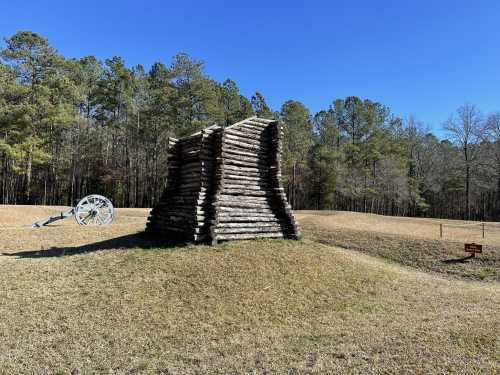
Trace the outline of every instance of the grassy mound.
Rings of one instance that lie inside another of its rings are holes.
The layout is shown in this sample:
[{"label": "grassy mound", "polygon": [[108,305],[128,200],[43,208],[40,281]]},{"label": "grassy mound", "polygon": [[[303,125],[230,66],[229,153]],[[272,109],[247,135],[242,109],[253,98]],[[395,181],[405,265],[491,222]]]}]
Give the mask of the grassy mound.
[{"label": "grassy mound", "polygon": [[496,245],[487,244],[484,248],[483,253],[472,258],[464,252],[464,242],[458,242],[428,239],[405,235],[363,230],[357,230],[334,226],[324,221],[322,217],[310,215],[301,219],[302,232],[306,237],[323,243],[360,251],[395,262],[402,265],[414,267],[426,271],[438,272],[450,276],[469,279],[488,281],[500,281],[500,244]]},{"label": "grassy mound", "polygon": [[91,246],[29,252],[0,257],[0,373],[115,373],[119,374],[224,373],[493,373],[498,370],[500,315],[500,286],[496,283],[489,284],[446,279],[390,264],[369,256],[308,241],[260,241],[223,244],[215,248],[193,247],[158,249],[132,235],[125,241],[105,242]]}]

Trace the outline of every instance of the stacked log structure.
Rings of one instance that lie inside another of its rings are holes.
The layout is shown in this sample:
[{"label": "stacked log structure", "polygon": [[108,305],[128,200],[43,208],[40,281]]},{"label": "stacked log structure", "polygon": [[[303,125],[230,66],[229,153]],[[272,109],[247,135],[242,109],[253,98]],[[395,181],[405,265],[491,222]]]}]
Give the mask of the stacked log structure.
[{"label": "stacked log structure", "polygon": [[282,124],[277,121],[253,117],[227,127],[213,126],[180,140],[172,140],[169,150],[167,187],[159,203],[151,212],[147,228],[148,232],[175,240],[215,244],[221,240],[251,239],[258,238],[281,238],[298,239],[299,229],[286,198],[281,182],[280,158],[281,150]]}]

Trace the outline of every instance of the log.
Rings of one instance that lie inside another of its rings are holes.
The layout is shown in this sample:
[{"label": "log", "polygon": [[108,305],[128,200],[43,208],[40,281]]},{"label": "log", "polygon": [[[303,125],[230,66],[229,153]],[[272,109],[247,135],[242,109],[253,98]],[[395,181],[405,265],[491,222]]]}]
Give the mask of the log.
[{"label": "log", "polygon": [[271,196],[273,195],[269,192],[260,190],[242,189],[228,189],[224,187],[222,193],[226,195],[234,195],[238,196],[239,195],[256,197],[261,196]]},{"label": "log", "polygon": [[246,203],[270,203],[270,201],[268,197],[258,196],[249,197],[245,196],[241,196],[236,197],[232,195],[229,195],[222,193],[219,196],[219,198],[220,202],[225,203],[233,202]]},{"label": "log", "polygon": [[268,163],[264,161],[259,160],[255,161],[250,161],[241,159],[231,158],[227,158],[224,162],[225,165],[229,165],[247,167],[261,169],[265,171],[268,167]]},{"label": "log", "polygon": [[256,145],[245,142],[242,142],[238,140],[230,139],[225,139],[224,143],[227,145],[237,146],[246,150],[258,150],[256,151],[263,150],[268,150],[268,148],[263,146],[264,145]]},{"label": "log", "polygon": [[160,232],[180,232],[185,239],[197,241],[205,240],[212,243],[226,239],[242,239],[264,237],[280,237],[295,238],[299,232],[286,199],[280,178],[281,174],[279,153],[281,152],[280,140],[282,136],[282,126],[274,120],[263,120],[253,117],[224,129],[214,126],[172,143],[168,151],[168,183],[160,202],[151,212],[148,224],[148,230]]},{"label": "log", "polygon": [[280,124],[278,120],[274,119],[268,119],[255,116],[245,121],[252,122],[260,122],[265,124],[268,125],[272,123],[278,125]]},{"label": "log", "polygon": [[280,226],[268,227],[256,227],[252,226],[252,227],[230,228],[217,228],[215,229],[215,233],[219,234],[240,233],[265,233],[276,232],[281,233],[281,229],[282,230]]},{"label": "log", "polygon": [[248,189],[257,190],[255,189],[266,191],[270,191],[273,189],[265,182],[261,182],[241,180],[231,179],[224,179],[224,184],[225,188],[236,189]]},{"label": "log", "polygon": [[232,140],[230,141],[240,142],[249,145],[255,146],[260,148],[267,147],[268,147],[268,141],[264,139],[254,139],[256,138],[245,136],[247,135],[239,136],[233,135],[226,132],[225,139],[225,141]]},{"label": "log", "polygon": [[254,173],[255,174],[259,174],[263,172],[258,168],[252,167],[242,167],[230,165],[224,165],[224,170],[227,171],[232,171],[242,173],[242,172],[246,172],[250,174]]},{"label": "log", "polygon": [[261,142],[266,142],[267,138],[263,132],[249,129],[243,129],[239,128],[241,129],[228,129],[224,132],[232,137],[236,137],[238,138],[255,140]]},{"label": "log", "polygon": [[232,135],[243,136],[249,134],[255,137],[260,137],[264,135],[264,134],[263,130],[259,128],[254,126],[250,126],[242,125],[243,126],[232,128],[233,127],[226,128],[225,132]]},{"label": "log", "polygon": [[222,149],[222,152],[241,155],[258,158],[265,158],[267,159],[269,154],[267,152],[255,150],[249,150],[230,145],[224,145]]},{"label": "log", "polygon": [[[260,179],[266,179],[266,174],[263,172],[253,172],[243,171],[231,170],[227,170],[226,169],[225,174],[230,174],[234,177],[234,176],[238,176],[235,178],[246,177]],[[229,167],[233,167],[235,166],[229,165],[226,166]],[[218,177],[222,177],[223,176],[219,176],[215,175]]]},{"label": "log", "polygon": [[242,181],[246,181],[254,183],[267,183],[269,179],[267,179],[262,176],[252,176],[238,175],[230,173],[230,171],[227,171],[224,175],[224,180],[227,181],[233,180]]},{"label": "log", "polygon": [[197,204],[194,202],[187,204],[186,204],[182,202],[177,204],[176,204],[174,200],[173,202],[169,202],[169,204],[165,203],[161,203],[157,205],[156,205],[154,209],[159,209],[161,213],[162,212],[175,212],[175,210],[179,210],[179,207],[189,207],[191,211],[190,212],[197,215],[205,215],[207,212],[207,208],[205,208],[206,204],[202,204],[206,202],[204,202],[201,204]]},{"label": "log", "polygon": [[167,226],[162,226],[159,228],[163,231],[167,232],[171,231],[172,232],[181,233],[192,236],[196,234],[197,230],[199,233],[199,229],[197,228],[190,228],[183,226],[185,227],[178,227],[171,225]]},{"label": "log", "polygon": [[[254,125],[254,126],[258,126],[265,129],[266,128],[268,127],[269,123],[270,122],[265,123],[259,122],[261,121],[250,120],[248,121],[246,121],[245,124]],[[272,122],[274,121],[269,121]]]},{"label": "log", "polygon": [[257,165],[261,164],[264,168],[268,165],[267,160],[267,158],[254,156],[243,155],[237,152],[233,152],[230,150],[228,151],[223,151],[222,153],[222,157],[226,159],[225,162],[227,165],[230,161],[235,160],[242,161],[246,161],[253,164],[253,165]]},{"label": "log", "polygon": [[278,223],[281,221],[275,217],[274,216],[266,217],[262,217],[258,216],[254,217],[250,216],[236,217],[237,216],[229,217],[223,217],[219,216],[219,223],[229,222],[230,223],[248,223],[252,222],[257,223]]},{"label": "log", "polygon": [[269,208],[252,208],[246,207],[242,209],[238,209],[237,207],[230,207],[220,206],[219,209],[219,213],[220,215],[229,214],[233,216],[241,216],[245,214],[252,213],[273,213],[274,211]]},{"label": "log", "polygon": [[268,203],[264,203],[238,202],[231,202],[228,201],[224,202],[219,202],[213,203],[214,205],[219,207],[220,208],[230,208],[247,209],[251,208],[258,209],[270,209],[270,205]]},{"label": "log", "polygon": [[217,224],[217,228],[243,228],[252,226],[253,227],[274,227],[272,228],[279,226],[279,224],[271,222],[251,223],[244,223],[240,222],[238,223],[227,222],[223,223],[219,223]]},{"label": "log", "polygon": [[192,208],[190,211],[178,210],[173,211],[171,210],[165,210],[158,215],[164,218],[176,217],[190,219],[196,219],[197,221],[204,220],[206,216],[195,211],[193,213]]},{"label": "log", "polygon": [[219,240],[242,240],[258,238],[283,238],[283,234],[281,232],[279,233],[265,233],[243,234],[216,234],[216,239]]},{"label": "log", "polygon": [[[257,191],[268,192],[269,190],[264,186],[257,184],[247,183],[245,184],[242,180],[241,182],[240,180],[238,185],[234,184],[227,180],[225,180],[223,191],[224,193],[228,190],[252,190]],[[238,181],[234,181],[235,183],[238,182]]]},{"label": "log", "polygon": [[238,129],[252,129],[255,131],[263,132],[266,130],[262,128],[262,126],[247,122],[247,123],[242,124],[239,126],[234,128],[235,130]]},{"label": "log", "polygon": [[245,210],[238,210],[236,211],[225,211],[219,212],[219,218],[225,218],[229,220],[234,217],[238,217],[261,218],[270,218],[277,219],[276,215],[271,211],[267,212],[259,212],[255,211],[253,212],[249,212]]}]

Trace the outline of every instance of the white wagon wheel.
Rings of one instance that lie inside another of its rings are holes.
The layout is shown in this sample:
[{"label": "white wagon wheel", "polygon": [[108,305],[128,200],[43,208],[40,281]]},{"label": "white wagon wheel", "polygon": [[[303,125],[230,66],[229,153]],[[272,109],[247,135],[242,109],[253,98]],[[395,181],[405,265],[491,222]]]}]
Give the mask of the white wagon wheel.
[{"label": "white wagon wheel", "polygon": [[74,209],[75,218],[78,224],[83,225],[104,225],[109,224],[113,220],[114,210],[113,206],[110,200],[103,196],[99,195],[89,195],[80,200]]}]

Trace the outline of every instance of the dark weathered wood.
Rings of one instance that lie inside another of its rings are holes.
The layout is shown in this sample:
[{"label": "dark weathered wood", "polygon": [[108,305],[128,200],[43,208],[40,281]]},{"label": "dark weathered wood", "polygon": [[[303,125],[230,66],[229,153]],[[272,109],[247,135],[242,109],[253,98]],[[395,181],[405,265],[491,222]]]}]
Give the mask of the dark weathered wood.
[{"label": "dark weathered wood", "polygon": [[228,134],[237,136],[246,137],[244,136],[253,137],[256,139],[259,139],[265,135],[263,130],[257,127],[253,126],[248,126],[244,125],[246,126],[241,126],[237,128],[232,128],[230,127],[225,130]]},{"label": "dark weathered wood", "polygon": [[259,223],[264,223],[269,222],[274,223],[278,223],[281,221],[280,220],[273,216],[267,217],[261,217],[259,216],[255,217],[247,216],[239,217],[233,216],[231,217],[219,216],[219,223],[229,222],[232,223],[248,223],[252,222]]},{"label": "dark weathered wood", "polygon": [[266,202],[247,202],[229,201],[226,201],[222,202],[218,202],[213,204],[219,206],[217,207],[232,208],[236,208],[242,210],[244,210],[248,208],[261,209],[269,209],[270,205]]},{"label": "dark weathered wood", "polygon": [[248,181],[241,180],[241,181],[230,179],[232,180],[226,180],[225,190],[226,189],[240,189],[249,190],[268,191],[269,189],[268,185],[265,183],[252,183]]},{"label": "dark weathered wood", "polygon": [[262,131],[257,131],[245,129],[246,130],[236,130],[230,128],[226,130],[226,134],[232,138],[236,138],[244,140],[246,139],[250,140],[254,140],[260,143],[261,142],[265,142],[266,138]]},{"label": "dark weathered wood", "polygon": [[246,150],[252,150],[257,151],[268,150],[268,147],[263,146],[260,144],[254,144],[247,142],[243,142],[237,139],[230,139],[226,140],[226,142],[227,146],[228,145],[236,146]]},{"label": "dark weathered wood", "polygon": [[221,228],[219,227],[215,229],[215,233],[219,234],[242,233],[281,233],[282,228],[279,226],[261,227],[249,226],[251,227],[231,228]]},{"label": "dark weathered wood", "polygon": [[242,216],[243,214],[254,213],[252,212],[259,213],[273,213],[274,211],[270,208],[250,208],[246,207],[241,209],[239,209],[236,207],[219,207],[219,215],[230,214],[228,215],[237,216]]},{"label": "dark weathered wood", "polygon": [[243,240],[261,238],[284,238],[283,233],[279,232],[277,233],[256,233],[234,234],[218,234],[217,237],[220,240]]},{"label": "dark weathered wood", "polygon": [[246,161],[252,163],[252,165],[267,164],[266,162],[266,158],[252,155],[251,156],[247,155],[244,155],[238,152],[234,152],[231,150],[226,150],[228,151],[223,151],[222,156],[227,159],[226,163],[227,163],[232,160]]},{"label": "dark weathered wood", "polygon": [[264,128],[268,128],[266,127],[271,123],[277,123],[275,120],[263,121],[261,119],[251,120],[246,121],[246,124],[257,126]]},{"label": "dark weathered wood", "polygon": [[238,127],[240,130],[249,130],[247,129],[253,130],[258,132],[262,132],[265,130],[259,125],[255,125],[250,123],[246,123],[241,125]]},{"label": "dark weathered wood", "polygon": [[268,153],[263,151],[257,150],[250,150],[230,145],[224,145],[224,146],[221,151],[231,154],[235,154],[252,157],[257,158],[263,158],[267,159],[268,155]]},{"label": "dark weathered wood", "polygon": [[247,203],[265,203],[270,204],[269,199],[270,198],[261,196],[245,197],[247,196],[235,197],[234,195],[230,195],[223,193],[221,193],[220,197],[220,201],[224,203],[234,201],[234,202]]},{"label": "dark weathered wood", "polygon": [[269,180],[262,175],[256,176],[249,176],[233,174],[231,171],[226,171],[225,176],[226,180],[230,180],[247,181],[254,183],[266,182]]},{"label": "dark weathered wood", "polygon": [[271,192],[267,191],[259,190],[241,189],[237,189],[223,188],[223,193],[227,195],[234,195],[253,196],[257,197],[262,196],[271,196],[272,194]]},{"label": "dark weathered wood", "polygon": [[254,168],[254,167],[258,169],[263,168],[264,168],[269,164],[264,162],[266,161],[252,161],[240,159],[233,158],[229,159],[229,157],[227,161],[226,159],[226,165],[230,165],[237,166]]},{"label": "dark weathered wood", "polygon": [[255,215],[249,216],[247,215],[253,214],[251,213],[246,213],[245,216],[241,216],[241,213],[235,212],[236,213],[223,212],[219,212],[218,219],[219,217],[219,222],[232,222],[233,218],[236,220],[242,219],[234,222],[242,222],[242,220],[247,219],[251,222],[259,221],[259,219],[264,219],[260,221],[270,221],[278,220],[276,221],[279,222],[279,220],[274,213],[253,213]]},{"label": "dark weathered wood", "polygon": [[285,238],[296,239],[300,236],[298,226],[287,202],[283,187],[280,179],[281,173],[281,160],[280,156],[281,152],[281,138],[283,133],[283,129],[281,124],[277,122],[271,122],[268,128],[270,130],[272,142],[271,162],[269,177],[270,182],[273,188],[274,198],[271,205],[275,208],[277,217],[281,220],[284,229],[283,233]]},{"label": "dark weathered wood", "polygon": [[161,234],[179,233],[178,238],[197,242],[206,241],[214,245],[219,240],[266,238],[298,238],[298,228],[288,205],[281,182],[280,160],[282,127],[277,121],[253,117],[225,128],[213,126],[180,140],[169,140],[168,159],[168,175],[167,186],[158,205],[152,210],[147,226],[148,231]]}]

